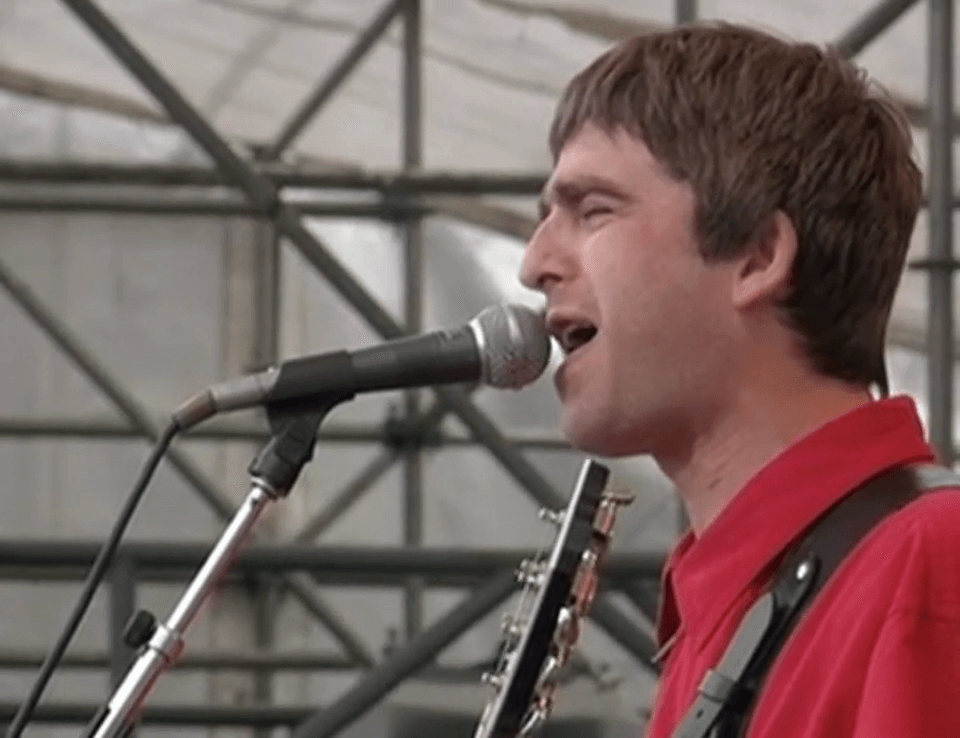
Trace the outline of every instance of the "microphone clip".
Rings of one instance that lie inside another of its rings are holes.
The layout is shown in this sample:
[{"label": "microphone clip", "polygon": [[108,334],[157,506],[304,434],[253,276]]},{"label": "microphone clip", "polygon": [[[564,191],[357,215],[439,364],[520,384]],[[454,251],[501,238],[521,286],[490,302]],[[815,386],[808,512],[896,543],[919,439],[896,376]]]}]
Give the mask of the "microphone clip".
[{"label": "microphone clip", "polygon": [[325,401],[312,403],[309,411],[293,407],[292,403],[269,404],[266,409],[271,436],[251,464],[248,471],[253,481],[275,500],[286,496],[295,483],[303,467],[312,459],[320,424],[329,412],[337,405],[350,397],[336,396]]}]

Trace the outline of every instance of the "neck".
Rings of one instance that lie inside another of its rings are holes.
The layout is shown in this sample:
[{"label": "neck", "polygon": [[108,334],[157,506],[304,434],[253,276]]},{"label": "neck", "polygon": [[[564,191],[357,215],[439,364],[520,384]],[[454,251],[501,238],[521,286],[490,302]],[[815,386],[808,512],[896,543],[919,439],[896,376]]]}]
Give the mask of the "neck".
[{"label": "neck", "polygon": [[691,441],[679,447],[656,454],[657,462],[676,487],[684,503],[695,535],[699,536],[713,521],[752,477],[795,441],[826,422],[871,401],[867,389],[800,370],[795,376],[773,375],[774,382],[746,384],[729,408],[710,421],[710,425],[690,434]]}]

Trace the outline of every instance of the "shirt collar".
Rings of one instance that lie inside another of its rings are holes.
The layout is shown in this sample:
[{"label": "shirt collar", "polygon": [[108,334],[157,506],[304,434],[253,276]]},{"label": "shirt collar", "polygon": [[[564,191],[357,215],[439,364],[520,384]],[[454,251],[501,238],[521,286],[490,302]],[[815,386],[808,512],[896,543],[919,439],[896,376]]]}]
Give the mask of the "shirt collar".
[{"label": "shirt collar", "polygon": [[739,596],[766,571],[770,570],[801,532],[841,498],[887,468],[934,459],[934,454],[924,439],[923,429],[911,397],[899,396],[866,404],[830,421],[793,443],[762,469],[742,489],[697,539],[690,531],[678,542],[665,568],[658,633],[662,645],[684,624],[693,624],[697,632],[687,632],[701,646]]}]

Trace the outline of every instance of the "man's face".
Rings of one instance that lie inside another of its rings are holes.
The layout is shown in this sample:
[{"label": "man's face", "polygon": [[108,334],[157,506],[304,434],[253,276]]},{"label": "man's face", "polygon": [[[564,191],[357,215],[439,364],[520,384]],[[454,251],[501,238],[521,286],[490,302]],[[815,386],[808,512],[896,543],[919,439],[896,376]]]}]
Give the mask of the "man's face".
[{"label": "man's face", "polygon": [[588,123],[565,146],[544,192],[541,224],[528,245],[520,280],[528,287],[542,291],[547,299],[547,321],[567,354],[554,379],[563,405],[562,428],[571,444],[586,451],[608,456],[644,453],[672,453],[707,429],[729,394],[735,367],[734,340],[739,326],[730,298],[732,264],[705,262],[699,254],[693,227],[695,197],[690,185],[673,179],[640,140],[619,129],[611,134]]}]

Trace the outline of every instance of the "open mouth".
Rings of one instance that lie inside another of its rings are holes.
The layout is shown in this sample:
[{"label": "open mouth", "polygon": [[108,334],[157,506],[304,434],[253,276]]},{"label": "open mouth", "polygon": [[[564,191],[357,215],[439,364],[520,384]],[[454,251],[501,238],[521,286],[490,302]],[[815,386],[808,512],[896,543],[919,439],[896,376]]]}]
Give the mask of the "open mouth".
[{"label": "open mouth", "polygon": [[597,332],[597,328],[592,325],[579,325],[571,327],[564,331],[558,336],[558,340],[565,354],[569,355],[581,348],[593,339]]}]

